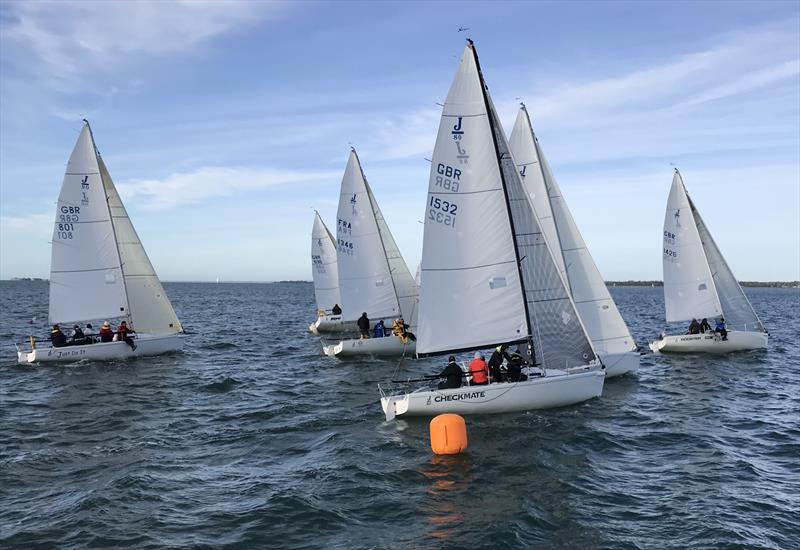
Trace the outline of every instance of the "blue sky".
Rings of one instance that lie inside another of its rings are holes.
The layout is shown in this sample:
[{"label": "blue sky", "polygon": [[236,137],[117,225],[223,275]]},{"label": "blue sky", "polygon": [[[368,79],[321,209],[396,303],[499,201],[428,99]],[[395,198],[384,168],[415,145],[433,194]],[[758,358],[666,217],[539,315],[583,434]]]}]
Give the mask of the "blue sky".
[{"label": "blue sky", "polygon": [[663,214],[675,164],[735,274],[742,280],[792,280],[800,278],[800,10],[797,2],[442,2],[174,2],[2,2],[0,12],[0,278],[48,275],[53,214],[64,168],[85,116],[90,119],[98,145],[151,259],[163,280],[251,280],[310,279],[309,247],[314,207],[332,227],[340,183],[351,143],[357,148],[366,174],[412,273],[421,257],[423,208],[440,110],[467,36],[474,38],[491,94],[510,133],[520,97],[525,100],[541,143],[582,232],[605,279],[660,279]]}]

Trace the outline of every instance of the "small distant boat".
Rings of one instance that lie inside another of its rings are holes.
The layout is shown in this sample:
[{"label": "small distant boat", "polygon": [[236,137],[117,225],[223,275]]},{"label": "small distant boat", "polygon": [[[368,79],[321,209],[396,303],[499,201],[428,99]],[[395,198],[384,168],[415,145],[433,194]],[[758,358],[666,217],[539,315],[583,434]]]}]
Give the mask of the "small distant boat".
[{"label": "small distant boat", "polygon": [[312,270],[317,310],[317,319],[308,327],[311,332],[318,335],[326,333],[349,332],[356,332],[358,328],[355,322],[344,322],[341,313],[336,314],[332,312],[333,308],[341,303],[341,298],[339,290],[336,245],[334,238],[323,221],[319,214],[316,210],[312,232],[311,249]]},{"label": "small distant boat", "polygon": [[472,41],[468,41],[446,100],[433,153],[425,220],[417,349],[419,355],[438,355],[492,348],[501,343],[517,343],[532,366],[527,380],[445,389],[389,384],[380,384],[381,405],[388,421],[398,416],[434,415],[446,412],[465,414],[499,413],[566,406],[600,396],[606,378],[546,242],[516,168],[503,131],[486,86]]},{"label": "small distant boat", "polygon": [[108,360],[161,354],[181,349],[183,344],[183,329],[143,247],[105,165],[97,150],[88,121],[84,126],[69,160],[59,197],[52,241],[49,307],[50,323],[63,325],[108,319],[124,319],[135,332],[135,348],[122,341],[55,347],[49,346],[37,347],[31,337],[31,349],[26,351],[17,346],[19,363],[62,362],[82,360]]},{"label": "small distant boat", "polygon": [[716,244],[694,203],[688,195],[680,173],[676,168],[666,208],[663,235],[663,270],[666,323],[687,322],[695,319],[724,317],[727,333],[726,339],[713,331],[697,334],[663,335],[649,345],[654,352],[699,352],[720,353],[767,348],[768,334]]},{"label": "small distant boat", "polygon": [[545,237],[553,251],[553,257],[574,302],[595,350],[606,368],[607,377],[612,377],[635,371],[639,368],[640,356],[636,343],[610,294],[606,285],[574,220],[533,130],[527,110],[523,104],[520,109],[509,141],[509,145],[524,185],[530,196]]},{"label": "small distant boat", "polygon": [[[415,331],[418,296],[418,288],[399,250],[366,178],[355,149],[351,149],[341,188],[337,219],[337,250],[339,291],[342,302],[342,318],[353,324],[365,311],[373,324],[382,319],[389,330],[394,319],[403,318],[410,327],[410,333]],[[355,355],[401,355],[415,352],[415,343],[413,339],[396,336],[386,336],[381,338],[347,339],[324,345],[323,350],[326,355],[339,358]]]}]

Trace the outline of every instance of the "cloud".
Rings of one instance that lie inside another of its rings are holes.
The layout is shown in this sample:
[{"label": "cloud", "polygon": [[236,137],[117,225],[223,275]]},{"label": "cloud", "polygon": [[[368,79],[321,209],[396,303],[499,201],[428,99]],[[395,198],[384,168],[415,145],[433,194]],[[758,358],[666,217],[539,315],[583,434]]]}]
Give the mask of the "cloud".
[{"label": "cloud", "polygon": [[25,216],[0,216],[0,233],[6,234],[6,232],[12,233],[27,234],[39,238],[48,238],[52,236],[55,212],[48,214],[33,214]]},{"label": "cloud", "polygon": [[147,207],[155,209],[170,209],[181,205],[198,203],[214,198],[229,196],[233,194],[259,190],[280,185],[328,183],[340,180],[341,171],[301,171],[264,168],[230,167],[203,167],[189,172],[175,173],[163,179],[130,180],[116,185],[123,199],[141,202]]},{"label": "cloud", "polygon": [[91,2],[76,0],[56,1],[14,1],[5,3],[3,21],[4,40],[19,46],[32,55],[37,63],[45,68],[45,75],[64,84],[107,64],[114,66],[131,54],[161,55],[190,50],[201,42],[224,33],[236,27],[252,23],[285,9],[286,4],[254,1],[181,0],[172,2],[160,1]]}]

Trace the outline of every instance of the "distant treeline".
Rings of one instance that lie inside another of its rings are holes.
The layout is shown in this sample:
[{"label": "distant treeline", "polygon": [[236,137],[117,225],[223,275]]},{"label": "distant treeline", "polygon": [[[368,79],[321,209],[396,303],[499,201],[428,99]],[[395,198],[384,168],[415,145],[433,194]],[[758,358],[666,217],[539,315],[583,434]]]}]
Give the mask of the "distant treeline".
[{"label": "distant treeline", "polygon": [[[761,287],[784,288],[800,288],[800,281],[740,281],[740,285],[744,287]],[[650,281],[640,281],[629,280],[625,281],[607,281],[606,286],[633,286],[656,287],[663,287],[663,281],[654,280]]]}]

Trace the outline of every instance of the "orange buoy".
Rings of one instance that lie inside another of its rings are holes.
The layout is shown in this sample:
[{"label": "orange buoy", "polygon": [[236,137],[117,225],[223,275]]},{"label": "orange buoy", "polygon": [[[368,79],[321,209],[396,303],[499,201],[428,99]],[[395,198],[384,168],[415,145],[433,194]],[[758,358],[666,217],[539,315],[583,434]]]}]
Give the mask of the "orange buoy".
[{"label": "orange buoy", "polygon": [[466,426],[464,419],[457,414],[440,414],[431,420],[429,429],[430,431],[431,447],[434,453],[438,455],[447,455],[460,453],[467,449],[468,444]]}]

